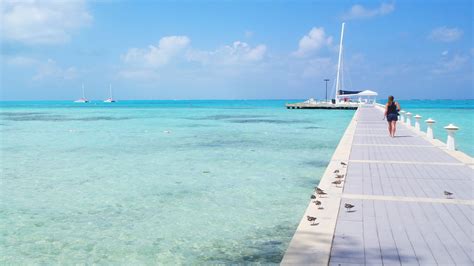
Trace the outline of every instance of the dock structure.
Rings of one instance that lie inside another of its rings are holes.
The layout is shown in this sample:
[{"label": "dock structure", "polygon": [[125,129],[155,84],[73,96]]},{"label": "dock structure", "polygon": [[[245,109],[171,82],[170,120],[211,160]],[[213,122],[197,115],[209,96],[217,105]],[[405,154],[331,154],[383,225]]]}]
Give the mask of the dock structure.
[{"label": "dock structure", "polygon": [[[417,129],[402,123],[398,123],[396,137],[388,137],[387,122],[383,120],[383,109],[378,106],[358,108],[341,140],[318,186],[326,195],[313,194],[318,198],[311,200],[283,258],[281,265],[474,265],[473,235],[474,221],[474,202],[473,197],[474,159],[461,152],[450,150],[441,141],[431,139]],[[313,221],[308,221],[308,216],[317,218]],[[341,184],[332,184],[337,180],[342,180]]]},{"label": "dock structure", "polygon": [[287,104],[285,105],[287,109],[339,109],[354,110],[358,108],[359,104],[355,103],[347,103],[335,104],[327,102],[323,102],[311,103],[302,102],[300,103]]}]

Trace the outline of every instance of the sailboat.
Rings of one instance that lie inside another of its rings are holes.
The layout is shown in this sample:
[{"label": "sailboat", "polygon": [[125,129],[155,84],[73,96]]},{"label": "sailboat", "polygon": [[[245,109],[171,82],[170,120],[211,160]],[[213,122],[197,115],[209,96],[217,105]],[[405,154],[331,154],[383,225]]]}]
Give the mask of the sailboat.
[{"label": "sailboat", "polygon": [[117,102],[113,99],[112,88],[110,83],[109,90],[109,99],[108,97],[105,101],[104,99],[104,103],[112,103]]},{"label": "sailboat", "polygon": [[[369,90],[360,91],[356,91],[346,90],[343,80],[343,45],[344,31],[345,23],[342,23],[339,51],[337,70],[336,78],[334,99],[331,100],[331,102],[325,101],[320,102],[316,101],[312,98],[304,102],[296,103],[292,103],[286,104],[286,109],[356,109],[362,104],[372,104],[376,103],[377,92]],[[325,79],[326,82],[330,80]]]},{"label": "sailboat", "polygon": [[87,98],[85,97],[85,93],[84,84],[82,84],[82,98],[80,98],[77,100],[73,102],[78,103],[87,103],[89,102]]},{"label": "sailboat", "polygon": [[339,52],[337,72],[336,78],[335,93],[335,103],[338,104],[355,105],[367,103],[376,103],[376,97],[379,93],[369,90],[357,90],[359,91],[346,90],[343,85],[342,70],[343,72],[343,45],[344,29],[345,23],[342,23],[341,35],[340,39]]}]

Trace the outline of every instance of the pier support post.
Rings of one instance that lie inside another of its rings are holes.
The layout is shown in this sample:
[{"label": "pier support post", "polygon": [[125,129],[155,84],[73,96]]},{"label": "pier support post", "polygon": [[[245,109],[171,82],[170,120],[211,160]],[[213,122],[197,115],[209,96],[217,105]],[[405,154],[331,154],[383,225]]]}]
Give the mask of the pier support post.
[{"label": "pier support post", "polygon": [[426,120],[425,121],[427,125],[427,137],[430,139],[434,139],[434,136],[432,127],[433,125],[436,121],[430,118],[429,118]]},{"label": "pier support post", "polygon": [[421,131],[420,129],[420,125],[419,121],[421,117],[422,118],[423,117],[417,114],[414,116],[414,117],[416,121],[415,122],[415,128],[417,131]]},{"label": "pier support post", "polygon": [[411,119],[412,113],[408,112],[406,114],[406,123],[410,128],[411,126]]},{"label": "pier support post", "polygon": [[400,113],[400,120],[403,124],[405,121],[405,115],[406,111],[402,110],[398,113]]},{"label": "pier support post", "polygon": [[455,133],[459,128],[453,125],[454,124],[449,124],[449,125],[444,127],[447,131],[448,135],[447,140],[447,149],[450,150],[455,150],[455,139],[454,137]]}]

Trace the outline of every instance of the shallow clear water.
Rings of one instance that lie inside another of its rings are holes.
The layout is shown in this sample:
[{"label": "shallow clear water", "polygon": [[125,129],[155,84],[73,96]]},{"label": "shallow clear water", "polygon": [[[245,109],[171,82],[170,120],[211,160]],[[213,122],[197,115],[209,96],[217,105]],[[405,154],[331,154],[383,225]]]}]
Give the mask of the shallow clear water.
[{"label": "shallow clear water", "polygon": [[285,110],[282,101],[161,101],[157,102],[120,102],[116,104],[73,104],[65,102],[32,102],[2,103],[0,126],[1,130],[0,263],[79,263],[138,263],[186,264],[245,262],[279,263],[287,247],[312,193],[354,111]]}]

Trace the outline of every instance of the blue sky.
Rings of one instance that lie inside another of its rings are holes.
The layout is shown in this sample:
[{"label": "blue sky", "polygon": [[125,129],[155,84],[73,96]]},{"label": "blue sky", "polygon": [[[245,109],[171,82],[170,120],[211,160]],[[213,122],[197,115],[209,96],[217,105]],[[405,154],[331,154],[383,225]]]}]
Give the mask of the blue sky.
[{"label": "blue sky", "polygon": [[81,83],[85,85],[88,99],[102,99],[107,97],[109,83],[113,86],[117,99],[270,99],[323,98],[325,93],[323,78],[330,78],[329,89],[332,93],[335,81],[341,22],[346,22],[344,45],[344,86],[350,90],[372,89],[379,92],[381,98],[391,94],[400,99],[452,99],[473,98],[473,69],[474,47],[472,35],[473,7],[472,1],[452,0],[430,1],[175,1],[22,1],[5,0],[0,7],[1,17],[0,39],[1,43],[1,100],[68,100],[78,98],[81,93]]}]

